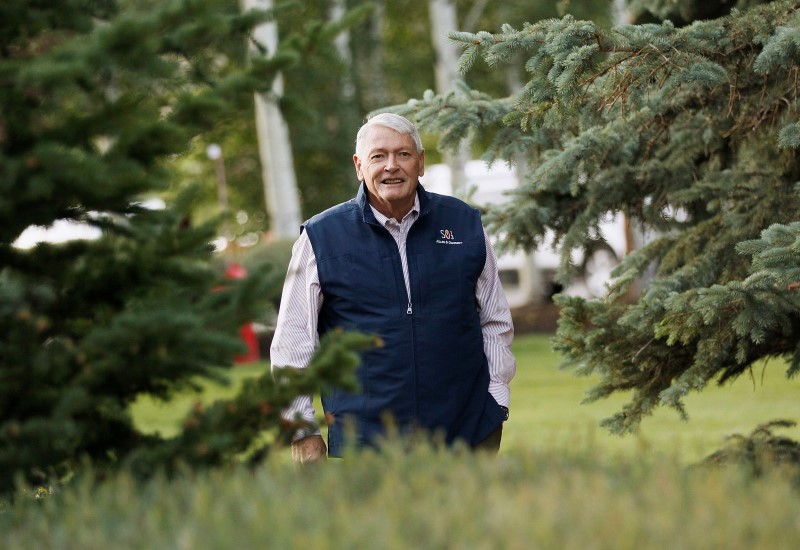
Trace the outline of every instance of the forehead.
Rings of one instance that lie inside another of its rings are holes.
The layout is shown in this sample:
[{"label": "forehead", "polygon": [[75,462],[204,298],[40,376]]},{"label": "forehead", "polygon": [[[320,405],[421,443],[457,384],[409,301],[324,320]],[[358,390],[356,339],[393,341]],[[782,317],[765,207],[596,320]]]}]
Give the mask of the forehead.
[{"label": "forehead", "polygon": [[408,133],[401,133],[387,127],[376,125],[367,128],[364,138],[364,147],[367,152],[375,150],[397,150],[408,149],[416,151],[416,147],[413,138]]}]

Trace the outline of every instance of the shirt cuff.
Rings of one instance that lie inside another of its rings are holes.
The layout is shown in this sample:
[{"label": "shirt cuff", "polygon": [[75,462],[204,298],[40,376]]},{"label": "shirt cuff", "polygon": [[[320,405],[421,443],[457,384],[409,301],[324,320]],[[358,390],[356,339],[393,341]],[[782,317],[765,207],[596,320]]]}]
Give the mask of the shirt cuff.
[{"label": "shirt cuff", "polygon": [[292,443],[313,435],[321,435],[321,433],[315,419],[315,411],[312,404],[312,398],[309,396],[299,396],[294,399],[291,405],[282,411],[281,415],[285,420],[292,421],[301,421],[307,423],[308,425],[297,430],[292,438]]},{"label": "shirt cuff", "polygon": [[510,389],[508,385],[500,382],[494,382],[490,381],[489,386],[489,392],[498,404],[505,407],[509,407],[510,401]]}]

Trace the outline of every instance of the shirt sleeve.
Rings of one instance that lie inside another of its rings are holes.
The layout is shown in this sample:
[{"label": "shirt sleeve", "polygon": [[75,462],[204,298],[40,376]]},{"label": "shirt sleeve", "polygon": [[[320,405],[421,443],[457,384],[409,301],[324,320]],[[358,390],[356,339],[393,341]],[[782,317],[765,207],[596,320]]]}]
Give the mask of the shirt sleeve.
[{"label": "shirt sleeve", "polygon": [[480,319],[484,344],[484,352],[487,358],[490,378],[489,391],[499,405],[508,407],[510,402],[510,383],[516,372],[516,361],[511,350],[514,333],[514,328],[509,307],[499,277],[497,261],[490,239],[484,228],[484,234],[486,249],[486,263],[476,285],[476,297],[480,313]]},{"label": "shirt sleeve", "polygon": [[[275,331],[270,349],[271,369],[288,368],[304,369],[308,366],[319,344],[317,329],[318,316],[323,300],[318,276],[316,259],[309,238],[304,230],[293,246],[292,253],[283,289]],[[312,396],[304,395],[296,397],[291,405],[282,412],[282,416],[287,419],[295,419],[299,416],[303,421],[314,422],[315,412],[312,402]],[[295,440],[303,436],[313,434],[305,433],[297,433]]]}]

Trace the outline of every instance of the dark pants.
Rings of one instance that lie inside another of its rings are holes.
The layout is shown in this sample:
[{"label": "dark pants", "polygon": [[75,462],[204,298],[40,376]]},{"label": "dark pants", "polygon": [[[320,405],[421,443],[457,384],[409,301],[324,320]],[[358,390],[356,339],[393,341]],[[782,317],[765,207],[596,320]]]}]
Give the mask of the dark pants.
[{"label": "dark pants", "polygon": [[474,446],[474,450],[490,452],[496,455],[499,451],[501,442],[503,425],[501,424],[499,427],[489,434],[489,436]]}]

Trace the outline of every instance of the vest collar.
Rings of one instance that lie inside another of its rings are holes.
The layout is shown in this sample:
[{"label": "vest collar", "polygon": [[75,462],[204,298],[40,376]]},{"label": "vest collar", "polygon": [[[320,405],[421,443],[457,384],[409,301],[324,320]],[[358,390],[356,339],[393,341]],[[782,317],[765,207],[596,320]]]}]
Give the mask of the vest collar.
[{"label": "vest collar", "polygon": [[[377,221],[372,210],[369,206],[368,199],[368,195],[365,182],[362,181],[355,199],[363,215],[364,222],[372,224],[380,225]],[[425,190],[420,182],[417,186],[417,193],[420,205],[419,217],[426,215],[430,209],[430,193]]]}]

